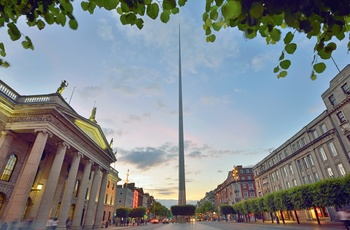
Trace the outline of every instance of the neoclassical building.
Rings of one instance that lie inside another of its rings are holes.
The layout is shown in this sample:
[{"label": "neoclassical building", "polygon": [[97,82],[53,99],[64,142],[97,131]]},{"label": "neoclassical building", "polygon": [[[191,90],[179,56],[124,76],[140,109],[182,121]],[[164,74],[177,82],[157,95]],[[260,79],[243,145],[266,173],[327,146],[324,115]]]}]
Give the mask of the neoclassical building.
[{"label": "neoclassical building", "polygon": [[[330,86],[322,95],[326,110],[287,140],[261,161],[253,167],[257,192],[258,197],[264,196],[269,193],[297,186],[313,183],[323,179],[338,177],[343,177],[350,172],[350,77],[350,65],[348,65],[330,81]],[[317,215],[321,218],[330,218],[334,213],[334,209],[330,208],[317,208]],[[303,219],[311,219],[315,218],[315,212],[307,210],[301,210],[299,214]],[[285,217],[289,218],[288,213]]]},{"label": "neoclassical building", "polygon": [[[48,218],[58,217],[58,229],[65,229],[68,219],[72,229],[88,229],[97,228],[101,226],[104,213],[108,175],[111,170],[110,164],[116,161],[111,145],[107,140],[101,128],[95,120],[96,108],[94,108],[89,119],[81,116],[60,96],[65,85],[52,94],[25,96],[19,94],[9,86],[0,80],[0,129],[1,133],[0,142],[0,221],[9,223],[17,221],[33,220],[36,227],[44,227]],[[119,180],[117,172],[113,171],[114,182]]]}]

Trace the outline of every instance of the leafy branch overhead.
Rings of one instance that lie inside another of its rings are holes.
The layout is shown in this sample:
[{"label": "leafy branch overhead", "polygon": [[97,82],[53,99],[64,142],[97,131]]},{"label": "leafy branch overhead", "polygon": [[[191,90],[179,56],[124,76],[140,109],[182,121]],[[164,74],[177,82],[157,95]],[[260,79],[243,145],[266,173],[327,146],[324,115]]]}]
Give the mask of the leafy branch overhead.
[{"label": "leafy branch overhead", "polygon": [[[326,65],[323,61],[331,58],[333,51],[338,49],[334,40],[348,40],[347,47],[350,51],[349,33],[350,27],[350,0],[344,0],[215,0],[206,0],[206,4],[202,18],[207,42],[214,42],[216,38],[215,33],[224,28],[230,27],[235,28],[243,32],[246,38],[253,39],[260,36],[266,39],[267,44],[275,44],[283,40],[285,46],[279,58],[279,64],[274,70],[278,77],[287,77],[287,71],[291,65],[291,61],[285,57],[295,53],[298,47],[297,43],[293,40],[295,33],[303,33],[307,39],[315,38],[314,55],[312,62],[313,67],[311,78],[315,79],[317,74],[325,71]],[[67,22],[71,29],[77,29],[78,24],[73,15],[73,6],[71,0],[1,0],[0,13],[0,27],[7,27],[10,38],[15,41],[23,37],[22,46],[27,49],[34,49],[32,41],[20,32],[16,25],[19,16],[25,16],[28,26],[44,29],[46,25],[57,24],[65,26]],[[92,14],[96,8],[103,8],[110,11],[115,9],[119,14],[122,25],[136,25],[139,29],[143,28],[145,15],[153,20],[158,18],[165,23],[169,21],[171,15],[179,13],[181,7],[185,6],[187,0],[165,0],[161,1],[149,0],[86,0],[81,2],[82,9]],[[0,42],[0,54],[2,58],[6,56],[4,44]],[[0,58],[0,65],[6,68],[9,64]],[[282,39],[282,33],[284,29],[287,31]]]}]

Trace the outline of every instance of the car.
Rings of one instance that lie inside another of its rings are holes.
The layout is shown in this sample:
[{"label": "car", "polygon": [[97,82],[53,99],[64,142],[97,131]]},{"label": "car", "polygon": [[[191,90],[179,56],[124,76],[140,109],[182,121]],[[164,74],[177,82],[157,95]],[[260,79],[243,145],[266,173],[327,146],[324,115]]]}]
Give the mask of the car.
[{"label": "car", "polygon": [[159,222],[159,220],[155,218],[150,221],[152,224],[158,224]]},{"label": "car", "polygon": [[169,224],[169,219],[166,218],[162,220],[162,223],[165,224]]}]

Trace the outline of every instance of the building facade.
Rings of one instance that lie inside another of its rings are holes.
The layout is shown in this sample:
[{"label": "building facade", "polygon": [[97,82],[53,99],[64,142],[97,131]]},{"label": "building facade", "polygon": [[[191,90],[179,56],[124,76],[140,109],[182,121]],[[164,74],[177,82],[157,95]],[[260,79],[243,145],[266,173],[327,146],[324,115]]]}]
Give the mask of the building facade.
[{"label": "building facade", "polygon": [[105,197],[104,202],[104,206],[102,220],[102,224],[105,225],[107,220],[109,223],[113,223],[115,213],[117,205],[116,199],[117,195],[117,183],[121,180],[118,176],[118,171],[114,170],[116,169],[111,168],[110,172],[108,175]]},{"label": "building facade", "polygon": [[[22,220],[34,220],[35,227],[45,227],[46,221],[52,217],[58,218],[58,228],[65,229],[68,221],[72,229],[91,229],[100,225],[102,220],[108,175],[111,171],[110,164],[116,161],[115,156],[100,127],[95,120],[96,108],[94,108],[89,119],[80,116],[61,96],[62,86],[55,93],[43,95],[22,96],[0,80],[0,129],[1,133],[0,142],[0,214],[1,222],[13,222]],[[118,173],[113,172],[116,179]]]},{"label": "building facade", "polygon": [[218,187],[214,190],[215,198],[215,206],[218,207],[223,204],[227,204],[231,205],[242,200],[246,200],[247,199],[256,197],[255,190],[254,178],[253,169],[248,167],[243,167],[240,165],[235,166],[233,170],[228,172],[228,175],[225,181],[217,186]]},{"label": "building facade", "polygon": [[[323,102],[326,106],[326,110],[317,117],[284,143],[253,167],[257,192],[259,197],[269,193],[297,186],[313,183],[328,178],[341,177],[350,172],[349,160],[350,144],[350,66],[348,65],[336,76],[330,82],[330,86],[322,95]],[[334,211],[332,208],[324,209],[317,208],[317,215],[321,218],[328,218],[333,215]],[[308,210],[300,211],[301,218],[307,219],[311,219],[315,218],[315,213]]]}]

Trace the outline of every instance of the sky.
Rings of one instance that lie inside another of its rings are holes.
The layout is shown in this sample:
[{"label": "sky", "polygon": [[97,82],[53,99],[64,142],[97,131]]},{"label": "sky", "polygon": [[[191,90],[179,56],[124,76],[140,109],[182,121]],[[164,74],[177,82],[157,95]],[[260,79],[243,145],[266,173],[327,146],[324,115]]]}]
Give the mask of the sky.
[{"label": "sky", "polygon": [[[81,115],[89,119],[93,106],[97,107],[96,120],[103,130],[108,141],[112,139],[117,161],[112,165],[119,172],[120,184],[124,184],[129,170],[128,180],[141,187],[158,201],[175,201],[178,197],[178,52],[179,23],[181,27],[181,40],[185,154],[186,196],[189,203],[198,201],[224,181],[234,166],[252,167],[281,145],[325,110],[321,95],[328,87],[330,81],[339,71],[331,60],[326,61],[327,68],[314,82],[310,78],[312,67],[314,40],[309,40],[299,33],[294,37],[299,46],[294,55],[288,55],[292,62],[286,78],[278,79],[273,70],[283,49],[283,44],[269,45],[261,38],[247,40],[238,29],[227,28],[220,31],[214,43],[206,43],[202,19],[205,1],[188,1],[178,15],[172,16],[168,24],[146,18],[144,27],[141,31],[135,26],[122,26],[117,13],[97,9],[93,15],[81,11],[79,3],[75,2],[74,14],[79,24],[78,31],[52,24],[41,30],[29,28],[22,19],[18,25],[22,33],[30,37],[35,47],[34,51],[23,49],[19,41],[10,42],[4,27],[0,34],[0,40],[5,43],[7,55],[6,60],[12,65],[8,69],[0,68],[0,79],[22,95],[46,94],[55,92],[63,79],[70,83],[61,96]],[[349,63],[346,42],[336,41],[338,48],[332,56],[341,70]]]}]

